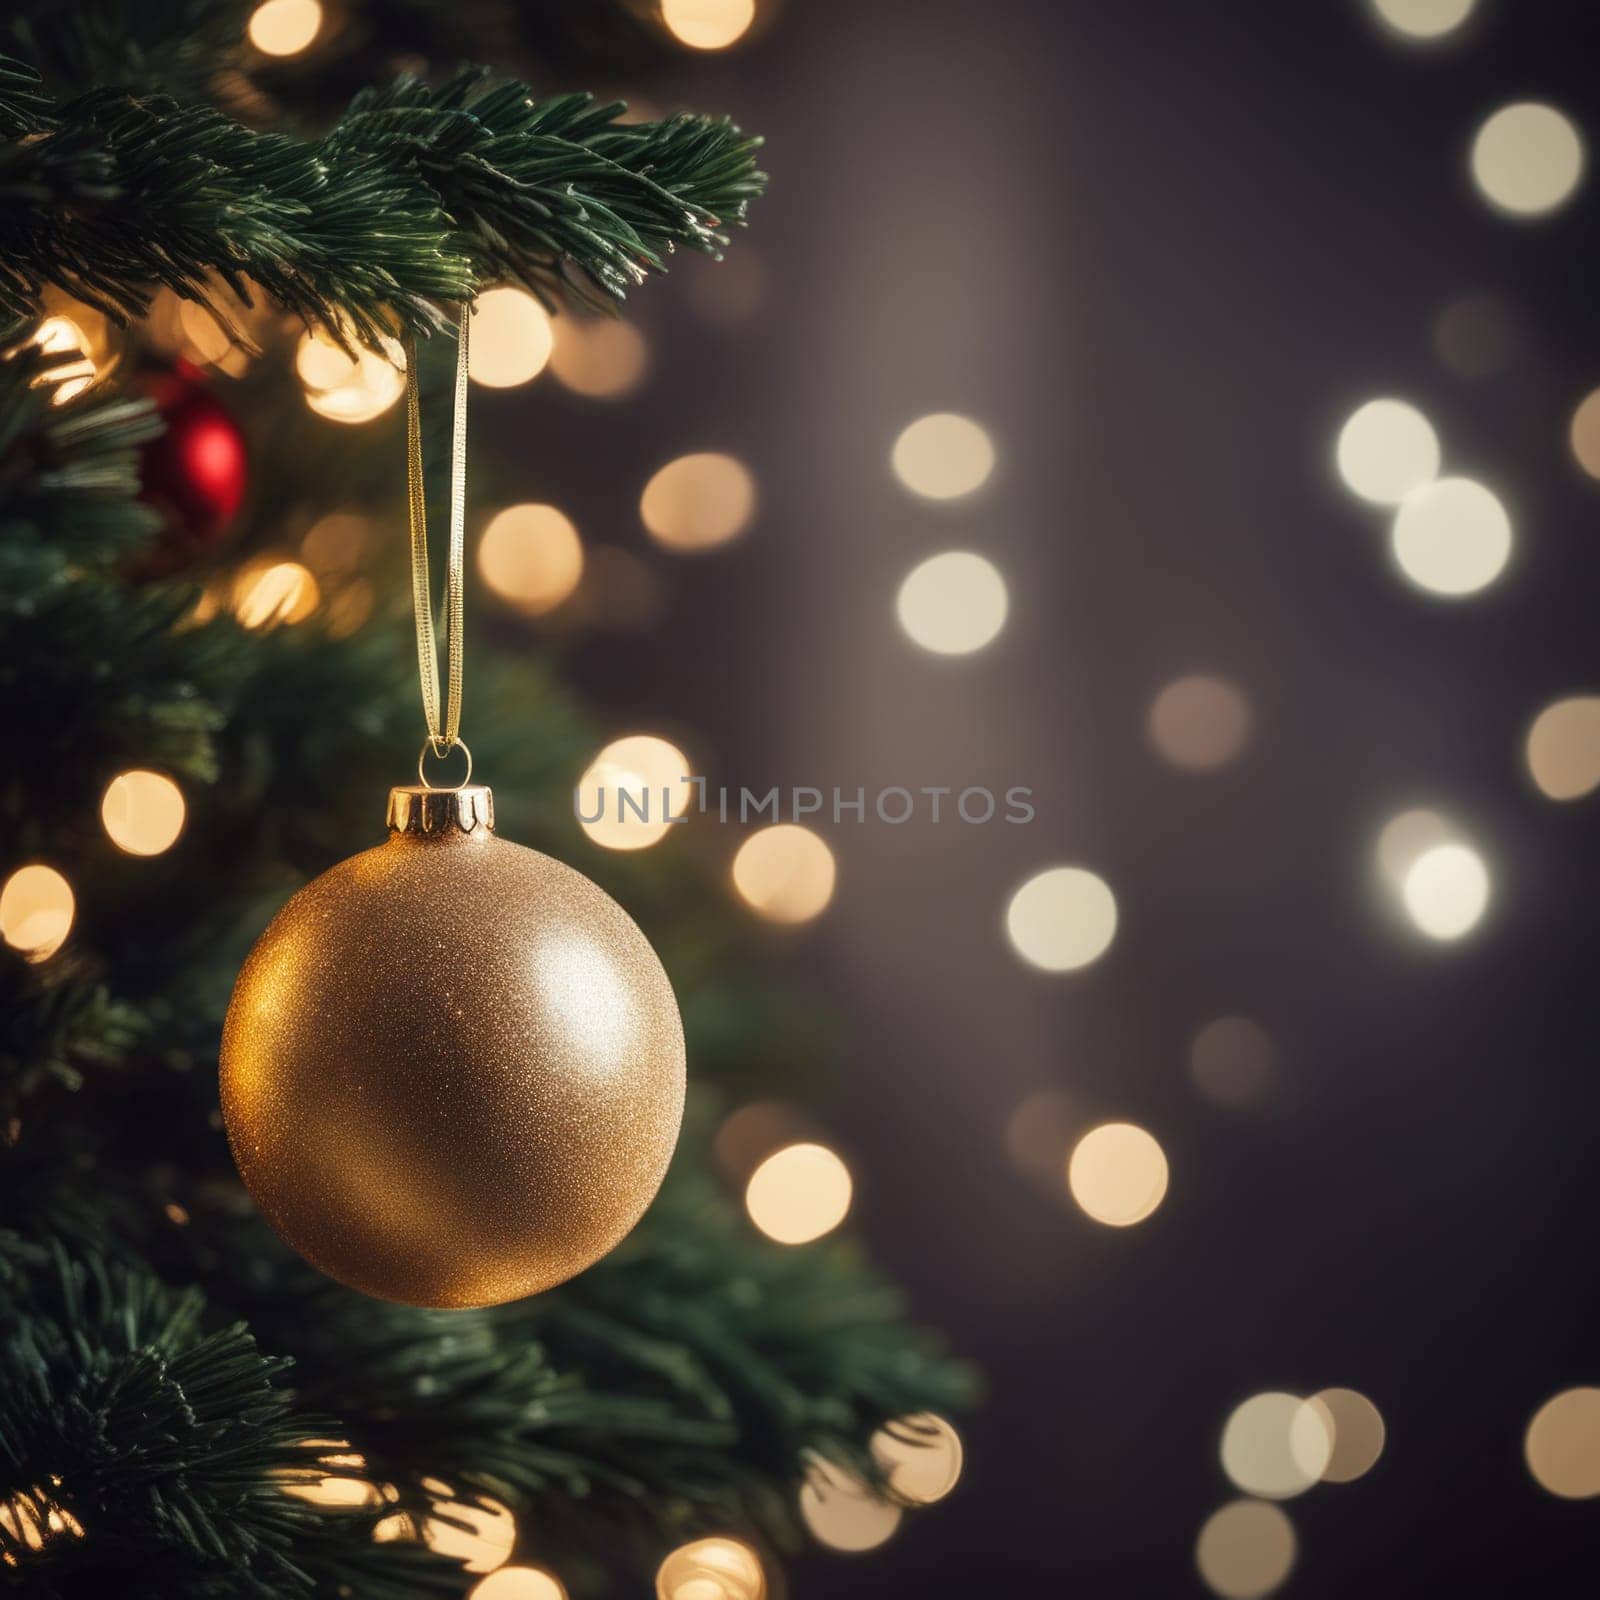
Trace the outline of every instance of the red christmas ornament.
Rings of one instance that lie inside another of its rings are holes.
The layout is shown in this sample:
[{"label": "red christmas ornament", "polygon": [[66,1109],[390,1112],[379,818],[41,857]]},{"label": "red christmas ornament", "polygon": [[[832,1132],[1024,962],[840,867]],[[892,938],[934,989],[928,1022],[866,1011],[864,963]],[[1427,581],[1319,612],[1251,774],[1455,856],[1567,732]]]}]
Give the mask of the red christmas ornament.
[{"label": "red christmas ornament", "polygon": [[247,484],[247,452],[244,437],[236,421],[207,385],[200,370],[181,360],[173,367],[147,370],[138,384],[155,402],[167,430],[143,449],[141,461],[142,497],[164,514],[168,527],[140,567],[147,576],[162,576],[183,570],[220,544],[243,501]]}]

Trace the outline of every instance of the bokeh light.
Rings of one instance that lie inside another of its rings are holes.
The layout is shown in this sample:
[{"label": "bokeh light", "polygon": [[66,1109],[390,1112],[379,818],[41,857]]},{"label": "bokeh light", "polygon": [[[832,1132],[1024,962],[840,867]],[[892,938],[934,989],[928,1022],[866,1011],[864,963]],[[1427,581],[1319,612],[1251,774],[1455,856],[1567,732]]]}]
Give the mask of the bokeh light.
[{"label": "bokeh light", "polygon": [[593,842],[611,850],[638,850],[659,842],[675,824],[671,819],[684,815],[693,795],[693,786],[684,781],[692,775],[688,758],[676,745],[653,734],[628,735],[605,745],[579,779],[577,801],[580,826]]},{"label": "bokeh light", "polygon": [[1384,825],[1377,841],[1375,856],[1380,875],[1391,888],[1399,891],[1416,860],[1428,849],[1457,837],[1457,830],[1442,815],[1428,808],[1413,808],[1397,815]]},{"label": "bokeh light", "polygon": [[732,867],[732,880],[739,895],[752,909],[768,920],[785,924],[801,924],[819,915],[831,901],[837,879],[833,853],[821,837],[803,825],[777,824],[754,832],[738,849]]},{"label": "bokeh light", "polygon": [[[19,1494],[0,1503],[0,1530],[11,1541],[30,1551],[39,1551],[49,1542],[60,1537],[83,1537],[84,1527],[70,1510],[51,1503],[39,1489],[28,1494]],[[0,1560],[5,1566],[14,1567],[18,1564],[15,1555],[8,1551]],[[59,1484],[59,1478],[52,1478],[52,1484]]]},{"label": "bokeh light", "polygon": [[1071,1147],[1076,1124],[1069,1098],[1056,1090],[1040,1090],[1027,1095],[1012,1111],[1005,1125],[1005,1143],[1011,1158],[1020,1169],[1034,1179],[1058,1189]]},{"label": "bokeh light", "polygon": [[742,1186],[762,1160],[780,1147],[804,1141],[811,1134],[808,1120],[793,1106],[783,1102],[766,1100],[749,1103],[731,1112],[721,1123],[714,1137],[713,1150],[719,1166],[728,1177]]},{"label": "bokeh light", "polygon": [[1331,1443],[1328,1459],[1320,1475],[1323,1482],[1348,1483],[1362,1477],[1376,1464],[1384,1448],[1386,1432],[1382,1416],[1371,1400],[1356,1390],[1336,1387],[1322,1390],[1303,1403],[1316,1413],[1317,1421]]},{"label": "bokeh light", "polygon": [[869,1486],[837,1464],[816,1462],[811,1465],[799,1496],[800,1514],[812,1536],[821,1544],[841,1553],[857,1553],[873,1549],[888,1541],[899,1525],[903,1514],[901,1506],[873,1491]]},{"label": "bokeh light", "polygon": [[1270,1088],[1275,1054],[1270,1036],[1260,1024],[1243,1016],[1222,1016],[1207,1023],[1198,1030],[1190,1045],[1189,1062],[1191,1078],[1201,1095],[1216,1104],[1232,1108],[1254,1105],[1263,1099]]},{"label": "bokeh light", "polygon": [[656,1600],[765,1600],[768,1591],[764,1569],[756,1552],[745,1542],[724,1535],[693,1540],[670,1553],[657,1571],[655,1586]]},{"label": "bokeh light", "polygon": [[367,1464],[362,1454],[350,1450],[347,1441],[310,1439],[303,1442],[308,1446],[323,1447],[329,1452],[318,1457],[318,1468],[346,1469],[314,1477],[306,1476],[301,1469],[285,1469],[283,1473],[282,1493],[324,1507],[372,1507],[383,1502],[379,1486],[365,1476]]},{"label": "bokeh light", "polygon": [[971,653],[989,644],[1003,628],[1010,605],[1005,582],[997,568],[986,558],[970,551],[950,551],[931,557],[914,568],[903,581],[897,594],[896,609],[901,628],[913,642],[932,653],[954,655]]},{"label": "bokeh light", "polygon": [[641,519],[648,532],[662,545],[677,552],[711,548],[733,539],[750,524],[756,505],[755,481],[748,469],[736,458],[719,452],[701,452],[678,457],[661,467],[647,482],[640,500]]},{"label": "bokeh light", "polygon": [[727,48],[746,33],[755,17],[755,0],[661,0],[661,16],[669,31],[682,43],[694,49],[711,51]]},{"label": "bokeh light", "polygon": [[470,380],[487,387],[504,388],[528,383],[541,372],[551,356],[554,338],[551,321],[543,306],[528,292],[512,285],[489,290],[477,298],[469,331],[468,366]]},{"label": "bokeh light", "polygon": [[923,1412],[900,1418],[875,1431],[869,1447],[878,1465],[884,1470],[889,1491],[898,1499],[911,1505],[926,1506],[942,1499],[954,1489],[963,1469],[964,1449],[958,1433],[947,1420],[933,1413]]},{"label": "bokeh light", "polygon": [[1006,913],[1006,931],[1014,950],[1028,963],[1045,971],[1062,972],[1080,969],[1099,959],[1111,945],[1117,926],[1117,907],[1112,891],[1103,879],[1087,869],[1068,866],[1044,870],[1028,880],[1011,897]]},{"label": "bokeh light", "polygon": [[752,1221],[761,1232],[777,1242],[792,1245],[811,1242],[836,1228],[848,1214],[854,1188],[848,1169],[836,1153],[819,1143],[798,1143],[773,1153],[757,1167],[746,1186],[745,1205]]},{"label": "bokeh light", "polygon": [[545,1569],[521,1566],[503,1567],[484,1578],[469,1592],[467,1600],[568,1600],[568,1591],[559,1579]]},{"label": "bokeh light", "polygon": [[152,857],[169,849],[178,839],[185,821],[186,808],[182,791],[170,777],[155,771],[136,769],[120,773],[108,786],[101,801],[101,820],[111,841],[128,854]]},{"label": "bokeh light", "polygon": [[995,463],[994,445],[986,429],[972,418],[956,413],[943,412],[923,416],[902,429],[891,451],[891,465],[904,487],[928,499],[950,499],[969,494],[987,482]]},{"label": "bokeh light", "polygon": [[99,376],[99,367],[95,359],[95,343],[91,338],[89,327],[93,318],[103,326],[100,344],[104,345],[105,316],[89,307],[73,304],[71,314],[58,313],[47,316],[40,322],[32,341],[44,353],[54,356],[77,355],[79,359],[55,364],[35,383],[52,385],[52,404],[63,405],[88,390]]},{"label": "bokeh light", "polygon": [[1510,519],[1498,498],[1482,485],[1466,478],[1445,478],[1410,493],[1398,509],[1392,526],[1392,550],[1402,571],[1416,586],[1440,596],[1459,597],[1475,593],[1494,581],[1505,568],[1513,546]]},{"label": "bokeh light", "polygon": [[0,938],[31,962],[45,961],[62,947],[71,929],[75,913],[75,899],[69,883],[61,873],[46,865],[35,863],[17,868],[0,889]]},{"label": "bokeh light", "polygon": [[528,615],[541,615],[564,603],[578,587],[584,568],[584,548],[572,520],[552,505],[525,503],[506,507],[491,519],[480,538],[477,554],[479,570],[488,587],[503,600]]},{"label": "bokeh light", "polygon": [[1130,1123],[1110,1122],[1092,1129],[1080,1139],[1072,1151],[1067,1170],[1068,1186],[1074,1200],[1090,1218],[1107,1226],[1128,1227],[1144,1221],[1156,1211],[1166,1194],[1169,1180],[1168,1162],[1160,1144],[1146,1129]]},{"label": "bokeh light", "polygon": [[1433,322],[1432,343],[1441,365],[1455,376],[1473,380],[1489,378],[1505,371],[1516,361],[1526,342],[1522,319],[1510,304],[1495,294],[1475,293],[1461,296],[1444,307]]},{"label": "bokeh light", "polygon": [[1464,842],[1452,841],[1432,846],[1421,853],[1406,872],[1402,890],[1405,907],[1418,929],[1431,939],[1451,942],[1466,935],[1481,919],[1489,903],[1490,883],[1487,868],[1480,855]]},{"label": "bokeh light", "polygon": [[232,609],[239,622],[247,628],[258,629],[302,621],[314,612],[320,600],[320,589],[314,576],[304,565],[293,561],[270,561],[241,569],[234,586]]},{"label": "bokeh light", "polygon": [[305,50],[315,39],[321,27],[323,15],[319,0],[266,0],[250,16],[246,29],[251,43],[264,54],[280,57],[292,56]]},{"label": "bokeh light", "polygon": [[588,398],[615,399],[634,391],[642,381],[648,368],[648,350],[643,336],[635,326],[619,318],[581,319],[570,315],[557,318],[553,324],[553,344],[549,360],[550,372],[567,390]]},{"label": "bokeh light", "polygon": [[1280,1507],[1260,1500],[1241,1499],[1220,1508],[1204,1523],[1196,1544],[1195,1561],[1203,1582],[1225,1600],[1259,1600],[1279,1587],[1289,1575],[1295,1562],[1297,1543],[1292,1524]]},{"label": "bokeh light", "polygon": [[1600,1387],[1576,1387],[1554,1395],[1535,1412],[1525,1435],[1524,1452],[1528,1469],[1538,1484],[1552,1494],[1565,1499],[1586,1499],[1600,1495]]},{"label": "bokeh light", "polygon": [[586,551],[583,575],[572,605],[586,624],[618,633],[638,633],[658,623],[665,608],[664,589],[654,569],[632,551],[609,545],[590,545]]},{"label": "bokeh light", "polygon": [[1529,730],[1525,749],[1526,765],[1537,787],[1549,798],[1560,801],[1576,800],[1593,792],[1600,784],[1600,696],[1584,695],[1557,700],[1539,713]]},{"label": "bokeh light", "polygon": [[1220,1447],[1221,1466],[1231,1481],[1246,1494],[1279,1500],[1300,1494],[1321,1480],[1332,1459],[1333,1441],[1325,1411],[1305,1405],[1303,1396],[1270,1390],[1250,1397],[1234,1409],[1224,1427]]},{"label": "bokeh light", "polygon": [[1600,387],[1589,393],[1575,408],[1570,426],[1569,438],[1574,457],[1585,472],[1592,477],[1600,479]]},{"label": "bokeh light", "polygon": [[[440,1499],[422,1524],[423,1541],[436,1553],[460,1562],[469,1573],[485,1573],[495,1570],[508,1560],[516,1538],[514,1517],[507,1507],[493,1500],[478,1504]],[[426,1486],[444,1497],[453,1491],[434,1480],[426,1480]]]},{"label": "bokeh light", "polygon": [[1435,479],[1442,459],[1437,435],[1426,417],[1413,404],[1394,398],[1378,398],[1361,405],[1344,423],[1336,445],[1336,463],[1341,477],[1354,494],[1376,504],[1397,505],[1413,491]]},{"label": "bokeh light", "polygon": [[1458,28],[1473,11],[1476,0],[1370,0],[1374,12],[1393,31],[1413,40],[1430,40],[1443,37]]},{"label": "bokeh light", "polygon": [[1179,678],[1162,689],[1153,702],[1147,720],[1148,737],[1159,756],[1184,772],[1213,771],[1233,761],[1247,745],[1253,720],[1248,700],[1236,686],[1221,678],[1202,673]]},{"label": "bokeh light", "polygon": [[1541,217],[1560,209],[1573,195],[1582,179],[1585,163],[1584,143],[1572,121],[1556,108],[1539,102],[1521,102],[1502,107],[1484,122],[1474,138],[1470,160],[1472,176],[1485,200],[1501,213],[1519,219]]},{"label": "bokeh light", "polygon": [[382,354],[363,347],[355,347],[355,355],[348,354],[327,331],[319,327],[303,333],[296,348],[296,370],[304,387],[306,403],[319,416],[345,424],[363,424],[386,412],[399,398],[405,386],[403,349],[395,339],[384,338]]},{"label": "bokeh light", "polygon": [[318,519],[302,538],[300,550],[308,565],[319,575],[345,574],[357,570],[374,539],[373,523],[365,516],[352,512],[331,512]]}]

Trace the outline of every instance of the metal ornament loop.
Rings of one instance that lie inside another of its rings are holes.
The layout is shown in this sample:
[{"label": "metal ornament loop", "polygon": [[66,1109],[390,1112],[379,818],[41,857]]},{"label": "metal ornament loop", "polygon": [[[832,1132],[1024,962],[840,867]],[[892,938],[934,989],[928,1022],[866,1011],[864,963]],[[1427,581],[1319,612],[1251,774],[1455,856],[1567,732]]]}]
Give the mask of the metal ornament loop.
[{"label": "metal ornament loop", "polygon": [[[451,742],[431,735],[424,741],[419,755],[417,767],[420,785],[426,789],[435,789],[439,792],[454,792],[462,790],[470,784],[473,768],[473,760],[471,752],[466,742],[458,737]],[[440,787],[429,782],[424,769],[426,760],[431,751],[437,759],[444,759],[452,749],[459,749],[466,757],[466,770],[460,781],[452,785]]]}]

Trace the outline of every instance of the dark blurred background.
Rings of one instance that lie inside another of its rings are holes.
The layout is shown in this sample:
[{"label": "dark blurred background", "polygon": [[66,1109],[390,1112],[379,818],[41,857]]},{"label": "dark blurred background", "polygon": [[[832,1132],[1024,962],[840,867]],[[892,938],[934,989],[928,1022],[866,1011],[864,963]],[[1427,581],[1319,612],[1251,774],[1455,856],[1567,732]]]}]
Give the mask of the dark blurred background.
[{"label": "dark blurred background", "polygon": [[[649,633],[573,635],[572,670],[621,732],[667,732],[713,786],[1032,786],[1030,825],[816,820],[839,866],[832,904],[804,928],[757,930],[843,1022],[844,1056],[814,1123],[853,1172],[856,1220],[914,1304],[988,1375],[957,1491],[869,1554],[814,1553],[793,1574],[793,1594],[1203,1593],[1194,1551],[1205,1519],[1240,1494],[1218,1456],[1228,1416],[1254,1393],[1354,1388],[1381,1412],[1387,1438],[1370,1472],[1283,1501],[1298,1544],[1286,1594],[1578,1592],[1591,1584],[1600,1511],[1537,1482],[1523,1446],[1532,1415],[1557,1393],[1600,1381],[1600,1339],[1587,1292],[1600,1212],[1594,1069],[1595,800],[1549,798],[1524,748],[1542,709],[1596,690],[1597,484],[1575,456],[1574,411],[1599,382],[1593,172],[1549,216],[1507,217],[1472,178],[1473,136],[1498,107],[1532,99],[1558,108],[1591,151],[1597,125],[1592,8],[1575,0],[1369,7],[1364,2],[925,0],[917,6],[761,0],[754,27],[727,50],[650,59],[645,99],[723,111],[767,136],[771,191],[724,268],[690,260],[636,307],[653,372],[594,451],[595,410],[545,382],[475,402],[481,438],[527,464],[512,486],[647,562],[666,609]],[[1511,520],[1511,559],[1478,593],[1450,599],[1406,579],[1388,548],[1393,511],[1353,495],[1335,464],[1345,420],[1374,397],[1400,397],[1430,420],[1446,473],[1486,484]],[[737,542],[687,555],[660,551],[638,527],[638,489],[666,458],[710,449],[747,464],[760,509]],[[979,551],[1002,572],[1012,603],[1000,636],[971,656],[927,653],[896,624],[895,592],[913,565],[949,548]],[[1116,895],[1116,938],[1083,970],[1050,974],[1020,961],[1003,928],[1013,890],[1058,863],[1092,868]],[[1430,939],[1406,905],[1404,851],[1386,879],[1374,851],[1388,820],[1420,807],[1487,869],[1488,907],[1461,937]],[[1164,1203],[1137,1227],[1102,1227],[1067,1192],[1064,1157],[1085,1130],[1111,1119],[1148,1128],[1171,1164]],[[948,410],[980,421],[997,455],[982,487],[946,501],[907,492],[889,452],[913,418]],[[1176,721],[1202,771],[1162,756],[1150,710],[1165,686],[1199,673],[1231,687]],[[1562,1470],[1592,1474],[1600,1440],[1583,1408],[1550,1420]],[[1566,765],[1594,765],[1593,713],[1572,712],[1550,737]],[[743,832],[708,820],[666,846],[732,854]],[[1227,1016],[1226,1057],[1196,1069],[1196,1034]],[[1427,41],[1401,25],[1467,8],[1464,22]]]}]

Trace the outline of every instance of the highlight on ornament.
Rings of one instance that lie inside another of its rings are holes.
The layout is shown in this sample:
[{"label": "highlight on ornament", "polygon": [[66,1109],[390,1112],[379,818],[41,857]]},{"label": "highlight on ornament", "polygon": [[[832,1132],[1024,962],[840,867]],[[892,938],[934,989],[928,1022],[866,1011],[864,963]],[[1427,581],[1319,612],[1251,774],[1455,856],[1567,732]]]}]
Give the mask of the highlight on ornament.
[{"label": "highlight on ornament", "polygon": [[647,532],[662,546],[681,553],[714,548],[733,539],[746,530],[756,510],[756,481],[747,467],[734,456],[718,452],[702,452],[677,457],[657,470],[648,481],[641,496],[640,515]]},{"label": "highlight on ornament", "polygon": [[0,938],[31,962],[44,962],[59,951],[71,931],[76,909],[75,896],[66,878],[57,870],[40,862],[16,868],[0,888]]}]

